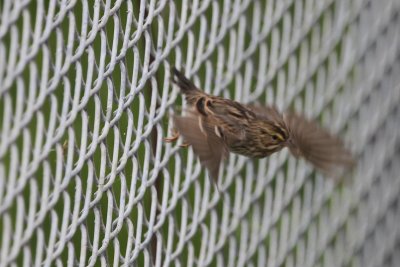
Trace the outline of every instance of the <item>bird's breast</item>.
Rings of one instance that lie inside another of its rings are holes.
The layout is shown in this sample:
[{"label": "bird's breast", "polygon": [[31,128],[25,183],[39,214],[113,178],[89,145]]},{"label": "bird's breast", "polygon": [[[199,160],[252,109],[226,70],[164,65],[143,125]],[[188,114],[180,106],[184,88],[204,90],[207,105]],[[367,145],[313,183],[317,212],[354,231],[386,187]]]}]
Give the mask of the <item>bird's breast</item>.
[{"label": "bird's breast", "polygon": [[270,155],[272,153],[268,150],[267,150],[262,146],[259,145],[261,144],[257,144],[252,140],[246,140],[248,141],[234,143],[228,146],[229,150],[234,153],[253,158],[262,158]]}]

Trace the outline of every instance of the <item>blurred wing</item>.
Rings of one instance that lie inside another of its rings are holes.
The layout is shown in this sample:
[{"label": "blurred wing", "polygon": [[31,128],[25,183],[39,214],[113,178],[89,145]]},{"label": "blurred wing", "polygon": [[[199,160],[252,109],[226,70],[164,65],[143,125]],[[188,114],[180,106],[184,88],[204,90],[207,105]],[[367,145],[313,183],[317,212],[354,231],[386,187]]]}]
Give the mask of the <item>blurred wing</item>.
[{"label": "blurred wing", "polygon": [[271,106],[251,105],[247,105],[248,108],[255,113],[258,118],[262,118],[265,119],[269,121],[281,122],[283,121],[283,117],[282,115],[275,106]]},{"label": "blurred wing", "polygon": [[175,126],[186,142],[192,146],[193,150],[200,160],[203,166],[207,168],[211,177],[216,181],[218,177],[219,169],[222,159],[226,157],[228,152],[226,147],[222,139],[216,135],[214,130],[201,116],[190,112],[188,116],[175,116],[174,119]]},{"label": "blurred wing", "polygon": [[289,129],[291,141],[288,146],[292,154],[298,157],[303,157],[319,169],[329,176],[335,177],[341,169],[346,169],[352,167],[355,163],[351,153],[344,146],[343,142],[338,138],[334,136],[327,131],[319,127],[316,123],[305,118],[297,114],[291,113],[285,115],[285,121]]}]

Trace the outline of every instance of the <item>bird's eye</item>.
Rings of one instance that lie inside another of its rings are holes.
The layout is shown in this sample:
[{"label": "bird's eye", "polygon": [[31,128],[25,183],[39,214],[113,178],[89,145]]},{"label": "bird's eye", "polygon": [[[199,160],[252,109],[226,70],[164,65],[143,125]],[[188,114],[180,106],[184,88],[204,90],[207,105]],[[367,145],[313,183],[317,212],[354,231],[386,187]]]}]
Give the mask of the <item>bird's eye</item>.
[{"label": "bird's eye", "polygon": [[278,140],[278,136],[276,135],[272,135],[272,139],[275,141]]}]

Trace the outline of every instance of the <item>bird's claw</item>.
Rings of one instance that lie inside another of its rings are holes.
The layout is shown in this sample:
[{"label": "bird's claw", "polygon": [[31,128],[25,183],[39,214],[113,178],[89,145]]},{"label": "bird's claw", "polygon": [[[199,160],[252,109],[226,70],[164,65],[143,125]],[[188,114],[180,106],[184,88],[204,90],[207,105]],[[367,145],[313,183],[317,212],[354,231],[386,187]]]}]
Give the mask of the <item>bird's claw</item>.
[{"label": "bird's claw", "polygon": [[176,142],[178,139],[180,135],[179,132],[175,131],[174,130],[171,137],[168,137],[164,138],[164,141],[168,143]]},{"label": "bird's claw", "polygon": [[180,146],[180,147],[185,148],[186,148],[190,145],[189,144],[185,142],[184,144],[183,142]]},{"label": "bird's claw", "polygon": [[[164,138],[164,141],[168,143],[176,142],[180,136],[180,133],[175,130],[174,129],[171,137],[168,137]],[[189,144],[185,142],[181,144],[180,143],[180,147],[185,148],[189,146]]]}]

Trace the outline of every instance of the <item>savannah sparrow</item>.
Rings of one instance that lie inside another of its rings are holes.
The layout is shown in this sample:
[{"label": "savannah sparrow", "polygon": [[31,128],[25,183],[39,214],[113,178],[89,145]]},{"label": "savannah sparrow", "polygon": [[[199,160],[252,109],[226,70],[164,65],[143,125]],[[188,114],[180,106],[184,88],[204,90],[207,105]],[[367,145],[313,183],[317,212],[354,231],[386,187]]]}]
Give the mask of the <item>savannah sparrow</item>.
[{"label": "savannah sparrow", "polygon": [[177,69],[172,68],[172,81],[179,86],[186,99],[188,107],[184,116],[174,116],[174,126],[178,132],[172,137],[164,139],[169,142],[175,141],[181,134],[186,143],[191,146],[203,165],[207,168],[212,178],[217,179],[221,161],[231,152],[253,158],[262,158],[287,147],[295,157],[302,157],[309,161],[317,168],[329,176],[334,176],[339,168],[345,169],[350,167],[355,163],[351,154],[344,146],[341,140],[318,126],[316,122],[307,119],[302,115],[291,112],[281,113],[273,106],[266,106],[246,105],[227,99],[207,94],[199,89]]}]

